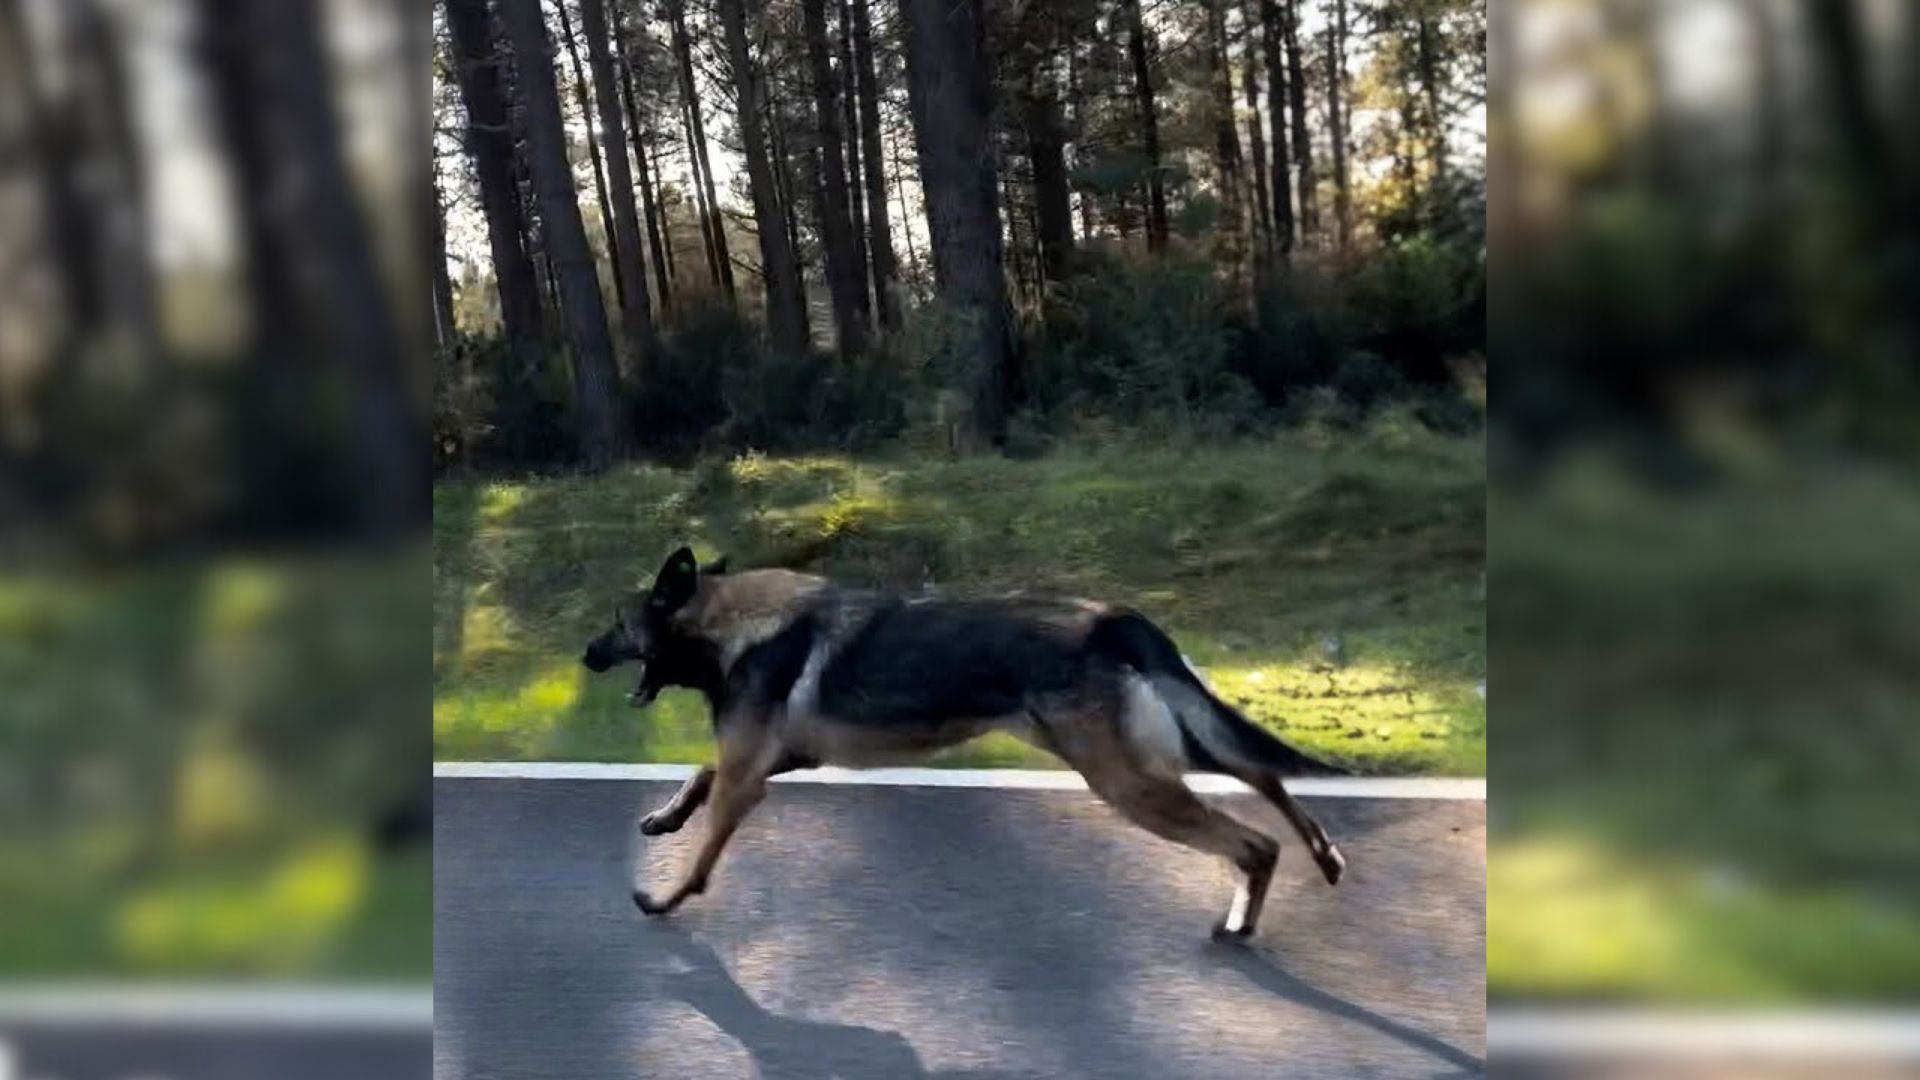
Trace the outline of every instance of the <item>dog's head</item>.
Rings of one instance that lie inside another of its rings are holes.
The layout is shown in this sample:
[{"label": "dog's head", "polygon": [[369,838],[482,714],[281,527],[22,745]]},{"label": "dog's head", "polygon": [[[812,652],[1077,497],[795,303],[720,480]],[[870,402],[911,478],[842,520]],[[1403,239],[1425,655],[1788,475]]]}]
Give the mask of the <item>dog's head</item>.
[{"label": "dog's head", "polygon": [[604,672],[621,663],[636,662],[641,666],[640,679],[627,700],[636,707],[645,707],[667,686],[697,686],[701,671],[688,654],[693,646],[675,628],[674,618],[698,594],[701,577],[724,573],[724,560],[702,569],[689,548],[681,547],[668,558],[649,589],[629,595],[616,605],[612,627],[588,643],[581,662],[593,672]]}]

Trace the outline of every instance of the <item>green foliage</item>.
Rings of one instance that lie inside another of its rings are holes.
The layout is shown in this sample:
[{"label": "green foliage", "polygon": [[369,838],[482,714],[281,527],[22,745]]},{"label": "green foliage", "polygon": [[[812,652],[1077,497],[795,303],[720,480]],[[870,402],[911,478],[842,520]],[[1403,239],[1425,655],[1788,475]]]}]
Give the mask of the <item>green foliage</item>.
[{"label": "green foliage", "polygon": [[1058,417],[1103,417],[1146,432],[1179,438],[1222,437],[1254,428],[1261,402],[1252,385],[1229,369],[1228,358],[1236,338],[1225,298],[1211,266],[1201,261],[1171,259],[1159,262],[1114,261],[1066,284],[1047,314],[1044,336],[1029,353],[1029,395],[1038,413]]},{"label": "green foliage", "polygon": [[522,372],[504,337],[462,336],[452,348],[436,351],[433,414],[434,466],[437,472],[454,466],[551,465],[570,460],[576,443],[567,412],[570,394],[565,353],[555,352],[544,369]]},{"label": "green foliage", "polygon": [[1399,397],[1404,391],[1405,384],[1401,374],[1375,354],[1365,350],[1356,350],[1346,354],[1342,359],[1331,383],[1332,388],[1341,399],[1359,409],[1364,410],[1376,404]]},{"label": "green foliage", "polygon": [[[1088,256],[1073,276],[1048,291],[1038,315],[1022,327],[1018,391],[1001,450],[1017,458],[1034,458],[1065,439],[1131,435],[1183,443],[1217,442],[1308,419],[1351,426],[1373,410],[1403,401],[1422,401],[1420,416],[1453,433],[1477,431],[1481,406],[1464,401],[1450,364],[1483,351],[1484,270],[1477,255],[1423,235],[1393,245],[1344,274],[1307,260],[1273,277],[1248,314],[1209,261],[1181,254],[1152,259]],[[817,350],[794,356],[774,356],[755,322],[732,305],[716,302],[686,309],[623,393],[635,442],[643,455],[677,463],[720,451],[869,452],[894,447],[920,454],[958,453],[982,375],[968,315],[936,298],[910,308],[901,330],[874,338],[866,354],[849,362]],[[509,379],[514,360],[498,339],[472,339],[440,357],[435,402],[436,463],[497,471],[564,464],[574,454],[564,361],[550,363],[527,378]],[[1330,387],[1338,406],[1330,407],[1319,387]]]},{"label": "green foliage", "polygon": [[1485,265],[1479,252],[1425,233],[1391,243],[1372,254],[1349,278],[1342,336],[1354,345],[1377,353],[1412,382],[1433,385],[1448,378],[1447,359],[1463,353],[1485,351]]}]

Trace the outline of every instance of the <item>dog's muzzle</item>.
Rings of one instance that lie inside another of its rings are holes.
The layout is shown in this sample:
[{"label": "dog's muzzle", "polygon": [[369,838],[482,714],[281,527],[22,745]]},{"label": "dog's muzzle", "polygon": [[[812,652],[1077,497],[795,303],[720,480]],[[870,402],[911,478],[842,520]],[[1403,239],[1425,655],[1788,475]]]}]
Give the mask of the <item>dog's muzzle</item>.
[{"label": "dog's muzzle", "polygon": [[590,647],[584,652],[581,663],[594,673],[605,673],[612,665],[612,659],[606,652]]}]

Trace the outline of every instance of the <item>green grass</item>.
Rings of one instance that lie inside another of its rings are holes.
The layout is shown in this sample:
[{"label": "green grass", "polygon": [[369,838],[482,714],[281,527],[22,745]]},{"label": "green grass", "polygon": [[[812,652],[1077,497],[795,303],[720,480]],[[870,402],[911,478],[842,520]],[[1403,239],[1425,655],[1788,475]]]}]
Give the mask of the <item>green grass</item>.
[{"label": "green grass", "polygon": [[[738,566],[791,565],[857,584],[974,595],[1024,587],[1135,605],[1161,623],[1230,700],[1301,748],[1369,773],[1481,775],[1485,768],[1483,447],[1476,441],[1443,438],[1391,417],[1366,432],[1334,437],[1302,432],[1263,444],[1181,452],[1159,449],[1068,452],[1033,462],[744,457],[683,470],[628,466],[599,477],[445,481],[435,489],[434,747],[437,758],[701,762],[712,753],[704,703],[686,692],[668,693],[646,712],[626,707],[623,676],[592,677],[577,662],[582,645],[606,626],[616,597],[646,581],[674,544],[691,541],[704,556],[727,552]],[[945,753],[935,763],[952,766],[1057,766],[1055,759],[1009,739],[988,738]],[[1343,641],[1343,656],[1322,644],[1329,634]]]},{"label": "green grass", "polygon": [[428,851],[382,852],[372,841],[372,822],[421,784],[430,753],[416,647],[429,626],[425,550],[382,556],[185,560],[82,574],[0,575],[0,870],[0,978],[70,977],[424,978],[431,973],[431,859]]},{"label": "green grass", "polygon": [[1502,728],[1489,773],[1496,795],[1488,865],[1488,989],[1495,996],[1677,1002],[1920,1001],[1920,814],[1914,813],[1913,778],[1920,775],[1920,620],[1920,495],[1908,481],[1829,466],[1781,473],[1687,500],[1650,496],[1603,469],[1574,469],[1531,497],[1494,500],[1494,603]]},{"label": "green grass", "polygon": [[[177,864],[156,877],[136,884],[97,880],[35,881],[6,911],[8,924],[23,931],[0,936],[0,976],[7,979],[244,977],[313,980],[419,980],[432,974],[432,864],[425,849],[379,857],[350,842],[326,853],[293,851],[263,872],[255,860]],[[22,844],[0,847],[0,867],[45,866],[53,857],[30,855]]]}]

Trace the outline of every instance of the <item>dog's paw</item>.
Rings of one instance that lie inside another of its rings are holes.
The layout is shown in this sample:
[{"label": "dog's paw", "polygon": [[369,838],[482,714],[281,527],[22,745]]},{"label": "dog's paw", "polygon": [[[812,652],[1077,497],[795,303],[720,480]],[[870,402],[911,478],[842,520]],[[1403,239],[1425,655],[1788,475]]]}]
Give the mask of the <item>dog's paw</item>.
[{"label": "dog's paw", "polygon": [[1314,853],[1314,857],[1329,885],[1337,885],[1343,876],[1346,865],[1345,859],[1335,845],[1328,843],[1323,851]]},{"label": "dog's paw", "polygon": [[1212,926],[1211,937],[1215,942],[1232,943],[1245,943],[1252,937],[1253,929],[1244,925],[1237,928],[1229,928],[1227,921],[1223,919]]},{"label": "dog's paw", "polygon": [[645,836],[658,836],[676,831],[680,824],[657,812],[644,815],[639,824],[639,831]]},{"label": "dog's paw", "polygon": [[651,916],[666,914],[672,909],[671,903],[661,903],[654,900],[646,891],[635,888],[632,893],[633,900],[637,908],[644,914]]}]

